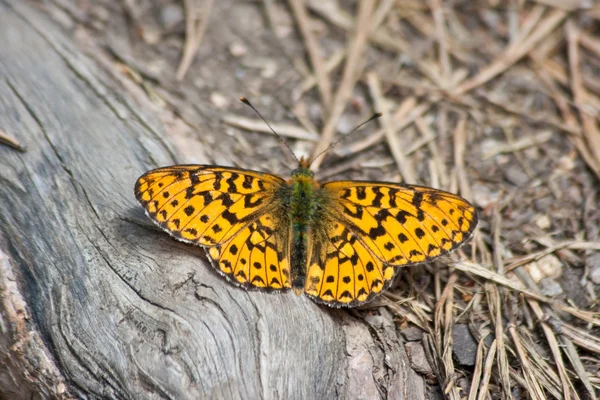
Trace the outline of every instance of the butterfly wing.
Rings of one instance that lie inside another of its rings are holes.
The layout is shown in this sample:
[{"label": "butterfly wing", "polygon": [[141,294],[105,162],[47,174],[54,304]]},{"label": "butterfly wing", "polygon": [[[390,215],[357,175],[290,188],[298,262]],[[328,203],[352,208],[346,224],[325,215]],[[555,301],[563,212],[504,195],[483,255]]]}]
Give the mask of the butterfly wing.
[{"label": "butterfly wing", "polygon": [[367,301],[390,285],[401,266],[430,262],[437,257],[447,254],[458,248],[469,239],[477,223],[477,215],[473,206],[464,199],[456,195],[427,187],[376,182],[338,181],[322,185],[329,212],[325,218],[329,220],[326,232],[317,232],[314,241],[315,250],[309,262],[306,289],[307,294],[333,305],[356,305]]},{"label": "butterfly wing", "polygon": [[214,267],[220,271],[234,282],[244,287],[253,287],[267,289],[282,289],[291,287],[288,244],[289,232],[284,229],[285,225],[278,226],[278,215],[270,213],[266,213],[245,227],[236,235],[226,243],[207,248],[207,253]]},{"label": "butterfly wing", "polygon": [[305,294],[317,301],[325,303],[331,306],[355,306],[367,302],[376,294],[384,290],[384,284],[392,279],[395,270],[384,264],[375,257],[373,253],[357,235],[340,222],[326,217],[328,230],[322,230],[320,236],[316,231],[310,243],[312,249],[310,258],[308,262],[307,279],[305,287]]},{"label": "butterfly wing", "polygon": [[[180,165],[150,170],[138,179],[135,186],[135,196],[155,223],[174,237],[182,241],[208,247],[207,252],[214,266],[224,274],[243,286],[251,286],[281,288],[290,286],[285,276],[289,271],[285,242],[276,238],[286,236],[278,232],[289,230],[289,223],[279,218],[281,205],[277,200],[278,192],[285,183],[283,179],[270,174],[240,169],[201,165]],[[249,269],[243,264],[242,260],[269,269],[273,265],[276,271],[260,272],[259,268]]]}]

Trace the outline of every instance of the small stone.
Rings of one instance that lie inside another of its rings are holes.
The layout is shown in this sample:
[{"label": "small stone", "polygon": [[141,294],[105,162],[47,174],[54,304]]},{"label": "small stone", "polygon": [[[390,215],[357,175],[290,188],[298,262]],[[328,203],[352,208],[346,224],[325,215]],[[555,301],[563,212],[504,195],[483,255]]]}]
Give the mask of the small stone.
[{"label": "small stone", "polygon": [[212,103],[215,107],[220,109],[228,107],[230,104],[229,100],[222,94],[218,92],[212,92],[210,96],[210,99]]},{"label": "small stone", "polygon": [[383,326],[385,322],[385,318],[381,315],[377,314],[367,314],[365,317],[365,322],[370,325],[374,327],[381,327]]},{"label": "small stone", "polygon": [[592,282],[596,285],[600,285],[600,254],[596,253],[589,257],[588,258],[588,264],[592,266],[590,270],[589,277]]},{"label": "small stone", "polygon": [[538,260],[538,265],[542,272],[545,278],[546,277],[552,278],[556,279],[562,276],[563,269],[563,265],[559,258],[553,254],[549,254]]},{"label": "small stone", "polygon": [[174,3],[170,3],[163,7],[160,13],[160,22],[164,29],[170,29],[176,25],[184,23],[184,14],[181,6]]},{"label": "small stone", "polygon": [[551,224],[551,222],[548,216],[549,215],[540,215],[536,217],[535,222],[537,226],[541,229],[545,229],[543,230],[550,228]]},{"label": "small stone", "polygon": [[489,185],[485,185],[474,183],[472,186],[472,192],[475,205],[483,209],[487,207],[492,203],[497,202],[499,197],[499,191],[492,191]]},{"label": "small stone", "polygon": [[423,335],[423,331],[419,328],[413,326],[406,329],[401,330],[400,334],[401,333],[406,341],[418,341],[422,340]]},{"label": "small stone", "polygon": [[539,267],[536,261],[532,261],[524,266],[526,270],[529,274],[535,283],[537,283],[543,279],[544,277],[543,273]]},{"label": "small stone", "polygon": [[161,39],[161,32],[157,29],[152,28],[154,27],[146,27],[140,30],[140,31],[142,38],[146,43],[150,45],[154,45],[158,43]]},{"label": "small stone", "polygon": [[276,62],[274,60],[266,59],[263,67],[261,73],[261,77],[266,79],[270,79],[276,76],[278,70],[278,66]]},{"label": "small stone", "polygon": [[557,167],[565,171],[570,171],[574,169],[575,167],[575,159],[576,155],[572,154],[568,155],[565,155],[559,158],[558,165]]},{"label": "small stone", "polygon": [[520,166],[516,164],[508,164],[504,169],[504,175],[507,180],[517,186],[522,186],[531,180],[530,179]]},{"label": "small stone", "polygon": [[476,358],[476,354],[478,345],[471,334],[467,326],[463,324],[458,324],[453,327],[452,333],[453,343],[452,351],[453,349],[453,355],[460,365],[467,366],[474,366]]},{"label": "small stone", "polygon": [[563,293],[563,289],[554,279],[548,278],[543,278],[539,283],[540,291],[546,296],[551,297],[559,295]]},{"label": "small stone", "polygon": [[410,363],[411,368],[418,373],[422,374],[427,376],[432,375],[432,369],[430,365],[427,360],[423,346],[420,342],[407,342],[405,346],[406,353]]},{"label": "small stone", "polygon": [[244,56],[248,51],[247,47],[242,43],[240,42],[233,42],[229,47],[229,51],[232,56],[238,58]]},{"label": "small stone", "polygon": [[542,212],[546,211],[553,205],[555,200],[550,196],[546,196],[541,198],[534,200],[534,205],[536,210]]}]

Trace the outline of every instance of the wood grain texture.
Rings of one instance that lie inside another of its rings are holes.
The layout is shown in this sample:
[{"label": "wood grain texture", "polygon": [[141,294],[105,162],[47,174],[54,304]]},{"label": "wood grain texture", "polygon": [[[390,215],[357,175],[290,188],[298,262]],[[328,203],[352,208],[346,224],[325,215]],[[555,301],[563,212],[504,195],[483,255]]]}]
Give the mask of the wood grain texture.
[{"label": "wood grain texture", "polygon": [[319,306],[302,296],[244,291],[229,284],[211,268],[200,249],[179,243],[154,228],[132,196],[135,179],[147,169],[178,162],[165,139],[160,124],[149,111],[132,103],[124,89],[79,50],[44,14],[17,0],[0,0],[0,126],[28,148],[25,154],[0,146],[0,366],[0,398],[81,397],[160,399],[236,398],[379,398],[416,399],[424,397],[424,381],[411,370],[390,315],[385,313],[362,320],[356,313]]}]

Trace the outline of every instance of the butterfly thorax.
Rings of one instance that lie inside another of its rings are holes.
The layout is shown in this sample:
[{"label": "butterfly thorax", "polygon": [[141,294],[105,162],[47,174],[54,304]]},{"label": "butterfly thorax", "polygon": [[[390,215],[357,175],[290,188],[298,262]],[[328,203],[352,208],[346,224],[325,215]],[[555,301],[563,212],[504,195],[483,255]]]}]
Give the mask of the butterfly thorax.
[{"label": "butterfly thorax", "polygon": [[312,173],[309,169],[301,165],[298,169],[294,170],[291,178],[288,182],[291,190],[291,195],[289,201],[289,213],[292,224],[291,265],[291,270],[292,286],[296,292],[302,291],[305,285],[306,279],[306,269],[308,253],[308,241],[314,221],[319,218],[319,212],[322,199],[320,194],[321,190]]}]

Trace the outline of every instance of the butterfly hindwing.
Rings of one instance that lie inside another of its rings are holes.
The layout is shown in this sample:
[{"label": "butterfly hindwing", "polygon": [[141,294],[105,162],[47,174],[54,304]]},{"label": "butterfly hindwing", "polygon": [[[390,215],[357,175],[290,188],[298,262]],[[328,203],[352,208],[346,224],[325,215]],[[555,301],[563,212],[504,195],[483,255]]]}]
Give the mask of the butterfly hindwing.
[{"label": "butterfly hindwing", "polygon": [[373,254],[355,233],[339,222],[331,221],[326,232],[325,237],[313,242],[312,256],[308,263],[307,280],[305,288],[305,293],[319,302],[323,302],[331,306],[352,306],[367,302],[386,287],[395,274],[395,267],[384,264],[377,258]]},{"label": "butterfly hindwing", "polygon": [[213,266],[236,283],[244,287],[253,287],[267,289],[283,289],[291,287],[289,262],[286,239],[290,234],[285,232],[284,227],[278,225],[274,214],[266,213],[249,224],[236,235],[226,243],[208,248],[207,253],[211,260]]},{"label": "butterfly hindwing", "polygon": [[150,218],[173,236],[183,241],[209,246],[227,242],[249,223],[261,215],[270,207],[273,194],[286,181],[273,175],[241,169],[199,165],[180,165],[152,170],[141,176],[135,184],[135,196],[145,209]]}]

